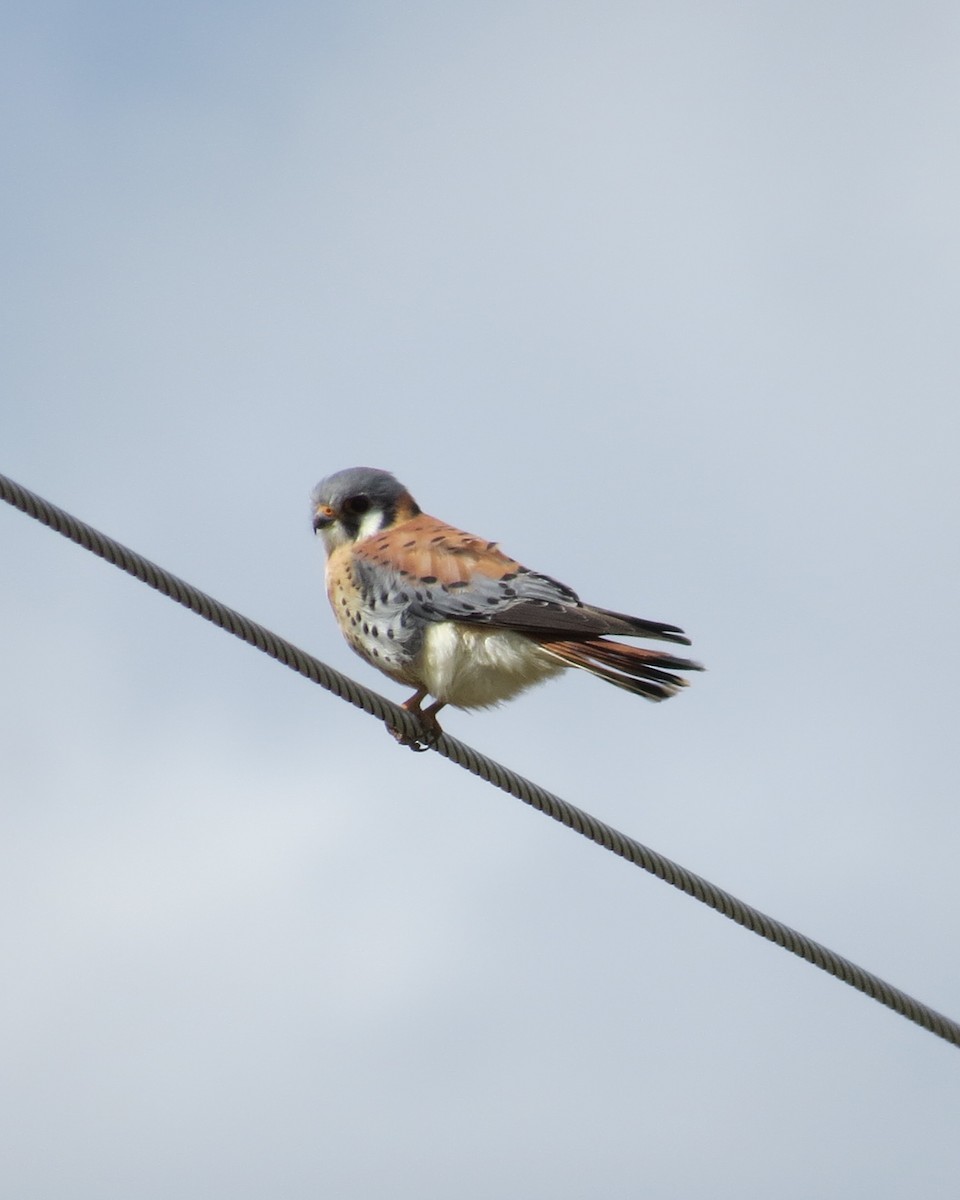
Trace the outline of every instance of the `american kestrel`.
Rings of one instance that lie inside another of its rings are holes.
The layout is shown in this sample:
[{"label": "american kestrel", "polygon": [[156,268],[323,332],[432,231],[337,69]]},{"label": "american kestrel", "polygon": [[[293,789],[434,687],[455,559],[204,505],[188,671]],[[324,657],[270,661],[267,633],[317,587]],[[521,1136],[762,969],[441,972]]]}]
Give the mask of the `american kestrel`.
[{"label": "american kestrel", "polygon": [[[312,494],[314,531],[322,535],[327,551],[326,581],[329,600],[347,642],[362,658],[392,679],[417,689],[402,707],[418,716],[432,741],[441,733],[436,714],[446,705],[467,709],[493,706],[570,667],[578,667],[621,688],[655,701],[667,699],[688,683],[674,670],[702,670],[698,663],[671,654],[603,639],[608,635],[654,638],[689,646],[689,639],[676,627],[584,604],[569,587],[524,567],[503,553],[494,542],[473,536],[423,513],[407,489],[386,471],[358,466],[322,479]],[[428,694],[435,702],[420,709]]]}]

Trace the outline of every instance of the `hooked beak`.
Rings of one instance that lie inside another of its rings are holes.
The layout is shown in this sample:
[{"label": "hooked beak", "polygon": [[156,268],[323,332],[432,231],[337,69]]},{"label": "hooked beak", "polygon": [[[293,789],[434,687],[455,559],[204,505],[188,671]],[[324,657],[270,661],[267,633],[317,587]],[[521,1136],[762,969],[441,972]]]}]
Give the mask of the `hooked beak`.
[{"label": "hooked beak", "polygon": [[318,505],[314,512],[313,523],[313,528],[315,533],[321,532],[330,526],[336,519],[336,514],[333,508],[328,505]]}]

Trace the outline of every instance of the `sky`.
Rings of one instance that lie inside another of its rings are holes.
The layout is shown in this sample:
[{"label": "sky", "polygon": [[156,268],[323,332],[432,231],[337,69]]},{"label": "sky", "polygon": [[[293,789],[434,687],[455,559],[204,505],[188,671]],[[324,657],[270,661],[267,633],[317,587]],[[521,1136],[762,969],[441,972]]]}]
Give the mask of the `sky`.
[{"label": "sky", "polygon": [[[447,713],[446,730],[946,1013],[960,1019],[960,825],[956,781],[960,260],[960,14],[952,3],[299,3],[42,3],[4,10],[0,46],[3,125],[0,471],[395,700],[405,693],[350,654],[328,612],[307,498],[319,477],[356,464],[392,469],[427,511],[488,539],[597,604],[684,626],[708,672],[658,707],[574,672],[491,713]],[[955,1048],[431,754],[411,755],[364,716],[6,506],[0,512],[0,793],[0,1143],[6,1192],[23,1200],[302,1197],[749,1198],[957,1196],[960,1065]]]}]

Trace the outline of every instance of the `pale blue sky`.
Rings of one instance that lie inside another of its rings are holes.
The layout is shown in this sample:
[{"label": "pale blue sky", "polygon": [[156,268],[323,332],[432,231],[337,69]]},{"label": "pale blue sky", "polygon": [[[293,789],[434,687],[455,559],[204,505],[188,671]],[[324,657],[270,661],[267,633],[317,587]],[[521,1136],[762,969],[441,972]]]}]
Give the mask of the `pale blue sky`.
[{"label": "pale blue sky", "polygon": [[[319,476],[360,463],[393,469],[429,511],[489,538],[597,603],[685,626],[710,673],[659,708],[572,675],[489,715],[450,714],[450,731],[957,1018],[959,1013],[956,747],[960,267],[960,18],[953,4],[518,4],[42,5],[2,18],[3,471],[388,695],[403,695],[349,654],[327,612],[307,496]],[[951,1197],[958,1191],[960,1076],[956,1050],[433,757],[401,752],[375,724],[14,512],[2,510],[0,834],[0,1056],[4,1173],[17,1197],[484,1197]]]}]

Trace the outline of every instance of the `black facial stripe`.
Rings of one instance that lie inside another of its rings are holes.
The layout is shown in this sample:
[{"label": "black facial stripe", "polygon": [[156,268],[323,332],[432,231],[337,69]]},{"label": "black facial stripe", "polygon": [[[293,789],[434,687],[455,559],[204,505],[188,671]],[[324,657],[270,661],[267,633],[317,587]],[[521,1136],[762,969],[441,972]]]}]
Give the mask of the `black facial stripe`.
[{"label": "black facial stripe", "polygon": [[361,524],[373,513],[382,513],[380,524],[380,528],[388,528],[392,525],[395,515],[395,505],[391,504],[382,509],[378,509],[377,505],[371,504],[370,508],[362,514],[354,513],[343,507],[340,514],[341,524],[352,540],[356,540],[359,535]]}]

